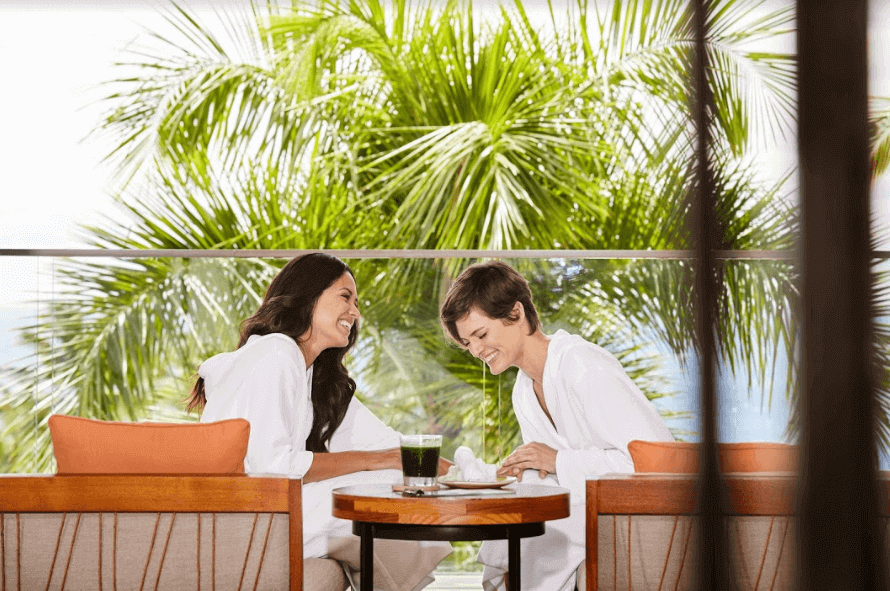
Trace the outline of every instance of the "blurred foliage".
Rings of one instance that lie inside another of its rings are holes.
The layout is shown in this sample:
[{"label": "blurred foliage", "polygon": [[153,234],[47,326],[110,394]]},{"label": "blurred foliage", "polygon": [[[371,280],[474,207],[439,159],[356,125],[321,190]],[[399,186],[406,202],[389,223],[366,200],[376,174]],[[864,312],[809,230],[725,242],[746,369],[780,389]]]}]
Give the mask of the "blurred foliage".
[{"label": "blurred foliage", "polygon": [[[225,3],[212,25],[181,3],[163,9],[167,24],[131,46],[108,90],[97,138],[112,145],[107,158],[118,170],[116,199],[132,221],[84,228],[85,241],[99,249],[387,249],[548,250],[546,259],[506,259],[529,278],[547,333],[562,327],[610,349],[651,399],[670,396],[676,386],[664,369],[674,357],[685,366],[696,347],[690,312],[691,269],[681,260],[566,259],[564,249],[684,249],[690,246],[685,226],[695,137],[688,110],[688,66],[692,44],[691,10],[685,0],[580,0],[550,9],[549,21],[534,20],[519,0],[486,13],[459,1],[298,0],[292,3]],[[121,421],[156,417],[187,421],[182,405],[202,359],[235,346],[238,322],[252,313],[283,259],[131,258],[125,260],[65,259],[56,263],[60,280],[51,302],[19,333],[41,362],[0,368],[2,472],[45,471],[53,465],[46,420],[51,411]],[[359,396],[396,429],[441,431],[447,435],[446,455],[462,442],[496,461],[520,441],[509,399],[515,372],[493,378],[470,354],[448,344],[436,321],[438,302],[452,279],[470,260],[383,256],[353,261],[365,321],[349,365],[359,384]],[[750,48],[790,32],[794,13],[747,0],[715,0],[709,14],[713,131],[723,249],[790,249],[796,226],[784,180],[764,186],[748,156],[771,138],[784,133],[793,117],[794,56]],[[794,358],[794,268],[781,262],[726,261],[718,333],[722,357],[732,371],[746,372],[769,393],[777,349]],[[793,392],[793,363],[785,392]]]}]

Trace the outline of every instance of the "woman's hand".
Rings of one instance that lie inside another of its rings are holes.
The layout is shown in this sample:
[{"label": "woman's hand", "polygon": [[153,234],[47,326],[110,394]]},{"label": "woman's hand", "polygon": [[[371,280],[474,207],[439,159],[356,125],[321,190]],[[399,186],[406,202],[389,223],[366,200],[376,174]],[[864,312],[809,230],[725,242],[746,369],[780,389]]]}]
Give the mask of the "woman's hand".
[{"label": "woman's hand", "polygon": [[370,456],[370,463],[367,470],[393,469],[402,470],[401,455],[401,451],[399,447],[382,450],[367,452]]},{"label": "woman's hand", "polygon": [[303,476],[303,482],[308,483],[324,480],[347,474],[369,470],[402,469],[400,447],[381,450],[360,450],[324,453],[315,453],[310,468]]},{"label": "woman's hand", "polygon": [[[368,453],[372,454],[371,466],[367,469],[402,469],[401,451],[400,448],[392,448]],[[438,475],[441,476],[447,474],[449,468],[454,463],[444,458],[440,457],[438,463]]]},{"label": "woman's hand", "polygon": [[529,469],[539,470],[539,477],[543,478],[556,471],[555,463],[557,454],[557,450],[537,441],[517,447],[503,462],[502,466],[497,472],[498,477],[507,476],[516,476],[518,481],[521,481],[523,471]]}]

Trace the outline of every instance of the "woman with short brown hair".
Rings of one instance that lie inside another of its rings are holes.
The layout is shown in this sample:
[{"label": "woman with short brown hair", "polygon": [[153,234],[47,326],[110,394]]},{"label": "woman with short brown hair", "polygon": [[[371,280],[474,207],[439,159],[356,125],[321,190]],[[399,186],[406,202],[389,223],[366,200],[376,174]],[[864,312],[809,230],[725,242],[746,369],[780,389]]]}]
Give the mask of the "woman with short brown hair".
[{"label": "woman with short brown hair", "polygon": [[[545,535],[521,541],[523,589],[543,591],[572,591],[576,583],[576,572],[584,559],[585,539],[585,479],[606,473],[630,473],[635,469],[626,444],[635,439],[671,441],[673,436],[653,405],[629,378],[618,360],[605,349],[562,330],[546,335],[535,308],[527,281],[511,267],[498,260],[475,264],[462,271],[448,291],[440,308],[440,322],[452,340],[484,362],[495,376],[512,366],[519,369],[512,395],[513,408],[519,422],[523,443],[503,461],[498,476],[512,475],[525,482],[569,488],[572,506],[570,518],[548,522]],[[484,564],[483,583],[487,590],[503,588],[507,563],[507,543],[502,541],[484,541],[477,560]]]}]

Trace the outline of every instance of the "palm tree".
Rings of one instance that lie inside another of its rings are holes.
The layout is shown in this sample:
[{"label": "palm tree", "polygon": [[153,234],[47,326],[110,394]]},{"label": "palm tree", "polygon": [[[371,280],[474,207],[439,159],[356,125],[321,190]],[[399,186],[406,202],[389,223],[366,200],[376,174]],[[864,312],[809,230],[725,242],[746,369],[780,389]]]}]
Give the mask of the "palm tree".
[{"label": "palm tree", "polygon": [[[546,326],[570,328],[610,347],[652,398],[669,393],[650,342],[658,339],[680,358],[695,347],[688,311],[688,268],[681,263],[609,260],[598,264],[561,259],[559,249],[685,249],[685,196],[690,189],[691,141],[686,73],[691,40],[690,10],[682,0],[610,2],[606,9],[579,0],[562,14],[551,8],[549,26],[536,24],[519,1],[485,17],[462,4],[321,0],[283,7],[252,5],[226,14],[223,39],[176,3],[167,17],[178,38],[157,34],[110,89],[102,132],[117,145],[110,155],[121,173],[120,201],[134,219],[130,227],[89,228],[94,245],[101,248],[263,248],[554,249],[554,261],[514,261],[532,280]],[[176,417],[196,366],[206,355],[233,347],[236,319],[246,318],[278,264],[276,260],[137,259],[102,264],[73,260],[61,264],[68,289],[52,303],[53,334],[36,324],[22,331],[49,361],[35,371],[6,370],[1,383],[6,435],[42,453],[7,457],[4,471],[45,469],[51,462],[45,429],[32,429],[53,410],[104,418],[140,418],[152,412]],[[495,381],[458,349],[446,347],[435,319],[436,302],[463,261],[453,259],[355,260],[366,320],[354,362],[369,403],[396,425],[434,423],[458,442],[482,435],[487,457],[495,458],[517,440],[508,398],[512,374]],[[792,107],[793,61],[789,56],[743,50],[743,43],[783,33],[793,16],[788,9],[758,16],[742,1],[722,0],[711,5],[713,79],[724,246],[728,249],[784,249],[793,237],[793,217],[780,195],[783,187],[758,184],[744,157],[758,134],[780,133]],[[721,331],[724,354],[759,376],[769,376],[772,366],[764,351],[793,347],[797,329],[790,315],[794,276],[789,264],[727,263]],[[33,392],[48,382],[53,390],[33,400]]]}]

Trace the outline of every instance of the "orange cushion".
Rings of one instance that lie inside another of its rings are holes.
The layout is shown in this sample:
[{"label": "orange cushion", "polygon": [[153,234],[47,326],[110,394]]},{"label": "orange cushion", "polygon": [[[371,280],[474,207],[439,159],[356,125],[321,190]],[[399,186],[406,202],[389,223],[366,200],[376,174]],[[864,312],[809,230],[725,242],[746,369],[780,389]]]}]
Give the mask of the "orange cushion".
[{"label": "orange cushion", "polygon": [[246,419],[232,419],[209,423],[137,423],[104,421],[61,415],[52,415],[48,420],[58,474],[87,473],[219,474],[244,473],[244,459],[246,455],[250,426]]},{"label": "orange cushion", "polygon": [[798,470],[799,454],[799,446],[783,443],[761,442],[745,442],[741,443],[718,443],[721,471],[728,473],[739,472],[794,472]]},{"label": "orange cushion", "polygon": [[700,444],[685,442],[667,442],[634,440],[628,443],[628,448],[634,464],[635,472],[690,473],[697,473],[700,468],[700,455],[699,450]]},{"label": "orange cushion", "polygon": [[[792,472],[798,470],[799,446],[789,444],[765,442],[746,442],[744,443],[718,443],[718,451],[721,471],[726,473],[739,472]],[[637,472],[684,473],[697,473],[700,469],[700,443],[647,441],[634,440],[627,445]]]}]

